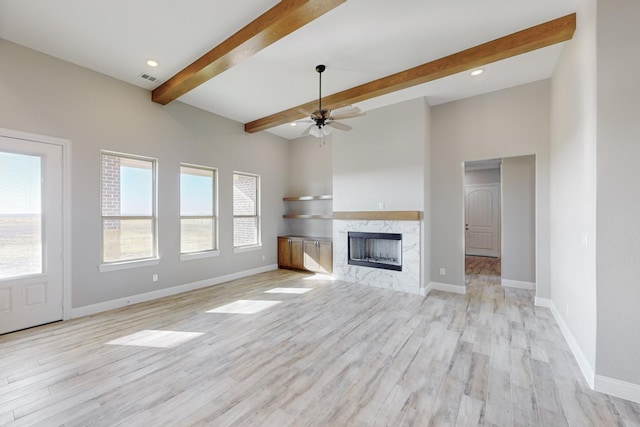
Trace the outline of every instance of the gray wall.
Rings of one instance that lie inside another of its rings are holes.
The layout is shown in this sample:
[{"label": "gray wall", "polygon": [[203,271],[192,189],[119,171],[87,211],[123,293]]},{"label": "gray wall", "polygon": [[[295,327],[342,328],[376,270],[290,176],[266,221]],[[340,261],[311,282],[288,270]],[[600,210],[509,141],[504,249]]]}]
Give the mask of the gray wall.
[{"label": "gray wall", "polygon": [[[163,106],[151,102],[149,92],[66,62],[21,47],[0,39],[0,127],[70,139],[72,143],[72,304],[74,308],[276,264],[276,235],[284,230],[282,196],[287,192],[289,171],[289,148],[286,140],[264,133],[250,135],[244,133],[242,125],[178,102]],[[158,185],[159,251],[161,260],[159,265],[102,273],[98,272],[100,257],[100,149],[111,150],[158,158]],[[219,167],[220,257],[186,261],[179,261],[179,165],[180,161]],[[258,173],[262,178],[262,250],[235,254],[232,248],[232,174],[234,170]],[[151,279],[153,273],[159,273],[159,281],[154,283]]]},{"label": "gray wall", "polygon": [[[292,196],[311,195],[327,195],[333,193],[332,139],[330,135],[324,140],[311,136],[307,136],[289,142],[290,156],[289,188],[287,194]],[[286,233],[292,235],[301,235],[323,237],[332,237],[332,220],[306,219],[286,219]],[[310,201],[286,202],[286,210],[291,213],[316,214],[331,214],[333,209],[332,201]]]},{"label": "gray wall", "polygon": [[[464,275],[463,219],[464,213],[463,179],[464,175],[463,166],[464,161],[483,160],[536,154],[536,260],[537,296],[549,298],[549,204],[549,80],[532,83],[434,107],[431,110],[432,130],[431,143],[432,217],[431,229],[432,281],[464,287]],[[441,276],[438,270],[443,266],[446,270],[446,276]]]},{"label": "gray wall", "polygon": [[597,322],[597,374],[632,383],[640,386],[640,230],[640,175],[637,170],[640,157],[640,144],[638,140],[640,133],[640,86],[637,79],[640,74],[640,58],[638,49],[640,2],[613,0],[598,0],[597,35],[598,122],[597,135],[597,280],[598,311]]},{"label": "gray wall", "polygon": [[420,281],[424,288],[429,284],[432,273],[431,257],[432,245],[432,232],[431,228],[433,207],[432,202],[432,183],[431,179],[432,145],[432,118],[431,109],[427,102],[425,102],[426,107],[425,118],[424,170],[423,174],[424,184],[424,203],[422,223],[422,264]]},{"label": "gray wall", "polygon": [[535,156],[521,156],[520,157],[504,158],[502,162],[501,205],[502,210],[501,245],[502,250],[501,271],[502,279],[533,283],[536,283],[535,268],[536,264],[535,253]]},{"label": "gray wall", "polygon": [[288,195],[315,195],[332,194],[333,190],[333,170],[332,161],[333,145],[331,135],[324,140],[311,136],[306,136],[289,142],[290,156],[291,167],[290,166]]},{"label": "gray wall", "polygon": [[550,173],[552,185],[551,192],[551,300],[559,315],[575,340],[580,353],[577,358],[587,376],[593,378],[596,353],[595,343],[596,335],[595,229],[596,125],[597,120],[596,97],[596,49],[595,0],[586,0],[581,2],[577,15],[577,28],[573,39],[566,43],[552,79],[551,92],[551,164]]},{"label": "gray wall", "polygon": [[347,132],[333,131],[333,173],[334,209],[338,211],[367,211],[378,210],[379,202],[383,202],[386,210],[424,210],[424,164],[427,135],[427,118],[429,106],[423,97],[367,112],[365,116],[349,120],[354,129]]}]

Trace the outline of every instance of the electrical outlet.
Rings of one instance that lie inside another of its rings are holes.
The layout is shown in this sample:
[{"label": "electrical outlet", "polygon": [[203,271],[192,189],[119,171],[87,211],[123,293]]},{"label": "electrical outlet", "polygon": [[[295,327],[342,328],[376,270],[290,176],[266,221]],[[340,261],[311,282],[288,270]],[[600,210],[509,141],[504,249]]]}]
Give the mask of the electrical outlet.
[{"label": "electrical outlet", "polygon": [[157,282],[158,280],[158,274],[153,274],[152,278],[153,282]]},{"label": "electrical outlet", "polygon": [[378,205],[378,209],[383,210],[385,207],[385,203],[383,202],[379,202]]},{"label": "electrical outlet", "polygon": [[446,274],[446,269],[444,268],[440,268],[439,271],[441,276],[445,276]]}]

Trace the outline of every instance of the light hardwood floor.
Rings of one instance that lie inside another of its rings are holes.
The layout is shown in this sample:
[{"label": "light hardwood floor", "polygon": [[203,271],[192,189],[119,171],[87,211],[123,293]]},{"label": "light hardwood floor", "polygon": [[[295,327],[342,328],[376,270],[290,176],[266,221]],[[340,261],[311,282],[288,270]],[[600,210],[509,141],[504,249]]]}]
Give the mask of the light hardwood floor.
[{"label": "light hardwood floor", "polygon": [[[640,406],[589,390],[548,309],[533,307],[533,292],[499,287],[486,271],[471,272],[468,295],[434,292],[425,297],[328,280],[314,280],[313,276],[292,271],[278,270],[212,287],[96,315],[0,336],[0,425],[135,426],[231,425],[244,426],[445,426],[449,425],[546,426],[640,426]],[[283,301],[255,314],[231,314],[207,312],[238,300]],[[312,289],[305,294],[264,292],[276,287]],[[168,331],[196,333],[185,337]]]}]

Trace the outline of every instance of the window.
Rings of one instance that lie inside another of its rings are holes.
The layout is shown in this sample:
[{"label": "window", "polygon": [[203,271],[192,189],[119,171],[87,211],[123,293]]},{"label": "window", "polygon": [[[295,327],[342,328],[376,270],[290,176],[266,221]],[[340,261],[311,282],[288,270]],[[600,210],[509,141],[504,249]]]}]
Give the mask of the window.
[{"label": "window", "polygon": [[0,152],[0,219],[0,279],[24,275],[39,274],[43,272],[42,263],[42,218],[42,160],[41,156],[4,152]]},{"label": "window", "polygon": [[216,169],[183,164],[180,168],[180,205],[181,227],[181,253],[185,254],[217,250],[217,199],[216,194],[217,176]]},{"label": "window", "polygon": [[244,173],[234,172],[233,179],[233,209],[234,247],[239,248],[260,245],[260,211],[259,204],[260,176]]},{"label": "window", "polygon": [[157,258],[157,240],[156,235],[157,225],[156,202],[156,160],[152,159],[107,152],[102,152],[101,202],[102,208],[102,263],[110,263]]}]

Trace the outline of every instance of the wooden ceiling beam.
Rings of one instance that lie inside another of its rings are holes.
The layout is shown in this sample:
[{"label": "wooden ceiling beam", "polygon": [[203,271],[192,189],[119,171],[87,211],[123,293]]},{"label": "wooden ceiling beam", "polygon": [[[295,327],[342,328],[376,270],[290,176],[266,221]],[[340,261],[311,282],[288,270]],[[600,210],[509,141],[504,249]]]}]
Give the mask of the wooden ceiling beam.
[{"label": "wooden ceiling beam", "polygon": [[172,77],[157,88],[152,91],[152,101],[165,105],[240,62],[305,25],[341,4],[347,0],[282,0],[276,5]]},{"label": "wooden ceiling beam", "polygon": [[[573,37],[576,26],[576,14],[574,13],[494,40],[412,68],[322,98],[323,108],[334,109],[366,100],[438,79],[555,44],[569,40]],[[245,124],[245,131],[251,133],[257,132],[304,118],[303,111],[314,111],[317,107],[317,99],[309,102]]]}]

